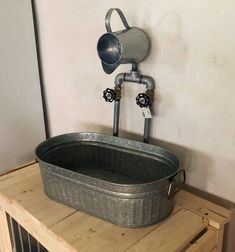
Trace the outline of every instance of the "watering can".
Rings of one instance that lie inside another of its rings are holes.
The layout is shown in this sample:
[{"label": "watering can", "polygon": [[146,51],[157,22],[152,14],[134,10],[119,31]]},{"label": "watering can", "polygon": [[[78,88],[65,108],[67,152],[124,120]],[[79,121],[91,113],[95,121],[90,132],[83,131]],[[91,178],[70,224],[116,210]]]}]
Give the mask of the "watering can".
[{"label": "watering can", "polygon": [[[111,8],[107,13],[105,19],[105,24],[107,32],[103,35],[100,38],[97,45],[97,49],[99,57],[101,60],[103,69],[107,74],[111,74],[120,64],[137,64],[145,59],[149,52],[150,46],[150,42],[148,37],[145,32],[141,29],[136,27],[130,27],[127,22],[125,17],[121,10],[117,8]],[[110,22],[113,11],[116,11],[119,15],[122,22],[125,28],[124,30],[113,32],[111,26]]]}]

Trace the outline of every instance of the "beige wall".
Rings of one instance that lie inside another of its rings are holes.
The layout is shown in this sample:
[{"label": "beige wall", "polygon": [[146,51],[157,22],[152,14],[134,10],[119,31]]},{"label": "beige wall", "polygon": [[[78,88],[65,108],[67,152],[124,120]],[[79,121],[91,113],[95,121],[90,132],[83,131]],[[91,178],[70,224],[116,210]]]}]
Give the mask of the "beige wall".
[{"label": "beige wall", "polygon": [[[111,133],[113,105],[103,102],[102,92],[105,88],[113,86],[115,74],[123,70],[128,71],[130,66],[122,66],[113,74],[109,76],[103,72],[96,51],[97,40],[105,32],[104,25],[104,18],[107,10],[111,7],[118,7],[122,9],[130,25],[140,27],[146,30],[152,41],[152,49],[149,57],[140,67],[143,73],[153,76],[157,84],[154,108],[153,126],[151,135],[154,139],[153,143],[158,143],[171,149],[181,158],[182,164],[187,170],[187,183],[193,186],[228,200],[235,202],[235,118],[234,114],[235,102],[235,76],[234,72],[235,62],[235,0],[192,1],[180,0],[173,1],[165,0],[127,0],[78,1],[38,0],[37,5],[39,18],[43,63],[51,124],[53,135],[76,131],[93,131]],[[143,133],[143,120],[139,109],[135,104],[135,96],[145,89],[128,83],[124,89],[124,99],[122,100],[121,129],[126,132],[132,132],[138,135]],[[118,17],[114,16],[114,28],[121,28]]]},{"label": "beige wall", "polygon": [[39,77],[35,41],[32,13],[31,0],[17,1],[19,0],[0,0],[0,171],[21,165],[34,159],[34,147],[45,138],[45,132],[44,128],[42,104],[41,98]]}]

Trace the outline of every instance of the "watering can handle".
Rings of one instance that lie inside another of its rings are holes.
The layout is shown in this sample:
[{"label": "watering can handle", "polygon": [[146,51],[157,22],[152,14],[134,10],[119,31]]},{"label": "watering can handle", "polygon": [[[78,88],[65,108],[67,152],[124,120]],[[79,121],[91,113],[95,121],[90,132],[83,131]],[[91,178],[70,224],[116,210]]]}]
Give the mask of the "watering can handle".
[{"label": "watering can handle", "polygon": [[106,29],[108,33],[113,33],[112,31],[110,22],[112,13],[114,10],[119,14],[120,18],[121,19],[123,24],[127,30],[130,29],[130,28],[122,11],[118,8],[112,8],[110,9],[109,9],[106,15],[105,19],[105,23]]}]

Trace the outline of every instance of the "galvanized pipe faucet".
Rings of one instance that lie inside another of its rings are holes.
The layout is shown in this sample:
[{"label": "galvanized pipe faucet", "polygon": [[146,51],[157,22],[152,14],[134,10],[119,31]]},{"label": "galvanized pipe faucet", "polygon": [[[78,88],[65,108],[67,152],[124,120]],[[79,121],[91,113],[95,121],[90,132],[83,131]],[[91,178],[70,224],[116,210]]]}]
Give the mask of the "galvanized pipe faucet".
[{"label": "galvanized pipe faucet", "polygon": [[[136,98],[136,102],[139,107],[148,109],[150,114],[151,114],[151,107],[153,100],[155,85],[153,78],[149,76],[141,75],[139,71],[136,68],[135,70],[131,70],[130,73],[120,73],[116,76],[115,80],[115,84],[114,91],[120,93],[122,85],[125,83],[123,82],[129,82],[146,85],[146,93],[140,93]],[[114,108],[113,134],[114,136],[118,136],[119,123],[120,103],[121,94],[120,94],[116,96]],[[148,141],[149,143],[150,129],[150,122],[151,118],[147,117],[144,115],[145,116],[144,131],[144,137],[143,141],[147,143]]]},{"label": "galvanized pipe faucet", "polygon": [[[116,76],[114,89],[107,88],[103,93],[103,97],[107,102],[111,102],[115,101],[114,109],[113,130],[113,135],[118,137],[119,123],[120,103],[122,86],[124,82],[129,82],[146,85],[146,92],[138,94],[136,98],[136,104],[141,107],[145,119],[144,132],[144,142],[149,142],[151,113],[151,107],[153,100],[155,85],[153,78],[149,76],[142,75],[138,69],[138,64],[146,58],[149,52],[150,44],[148,37],[142,29],[135,27],[130,27],[127,22],[124,15],[120,9],[112,8],[107,13],[105,20],[105,22],[107,33],[101,36],[98,42],[97,47],[98,54],[101,60],[103,69],[107,74],[111,74],[120,64],[132,64],[132,70],[128,73],[120,73]],[[125,28],[124,30],[116,32],[112,31],[110,22],[113,11],[116,11],[119,15]]]}]

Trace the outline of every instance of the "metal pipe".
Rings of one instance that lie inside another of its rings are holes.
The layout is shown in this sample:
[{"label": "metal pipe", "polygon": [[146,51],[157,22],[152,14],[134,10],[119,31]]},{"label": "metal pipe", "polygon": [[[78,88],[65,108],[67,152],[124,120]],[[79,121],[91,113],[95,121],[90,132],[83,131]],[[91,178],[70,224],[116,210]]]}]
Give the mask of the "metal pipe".
[{"label": "metal pipe", "polygon": [[27,234],[28,246],[29,252],[32,252],[31,246],[31,242],[29,233],[27,231]]},{"label": "metal pipe", "polygon": [[17,222],[19,237],[20,241],[21,251],[24,252],[24,247],[22,235],[21,228],[21,227]]},{"label": "metal pipe", "polygon": [[114,111],[113,126],[113,136],[118,136],[119,130],[119,123],[120,107],[120,100],[116,100],[114,104]]},{"label": "metal pipe", "polygon": [[10,226],[12,241],[13,251],[16,251],[17,250],[16,243],[15,233],[13,224],[13,220],[11,216],[9,214]]},{"label": "metal pipe", "polygon": [[154,90],[155,88],[155,83],[152,77],[143,75],[142,78],[142,84],[146,85],[146,88],[149,90]]},{"label": "metal pipe", "polygon": [[115,80],[115,84],[118,85],[122,85],[124,81],[136,83],[142,84],[146,85],[146,89],[149,90],[154,90],[155,88],[155,83],[152,77],[144,75],[141,75],[139,71],[138,70],[136,71],[130,71],[130,73],[120,73],[116,76]]},{"label": "metal pipe", "polygon": [[[131,70],[130,73],[120,73],[116,76],[115,81],[115,87],[121,88],[120,87],[122,86],[123,82],[130,82],[134,83],[143,84],[145,85],[147,90],[146,92],[149,95],[151,103],[152,103],[155,86],[155,83],[152,77],[140,74],[140,71],[138,71],[137,65],[133,65]],[[116,100],[118,101],[115,101],[114,110],[113,130],[113,134],[114,136],[118,136],[119,121],[120,105],[120,100]],[[147,143],[149,142],[150,134],[150,129],[151,119],[149,118],[145,118],[144,127],[144,137],[143,141]]]},{"label": "metal pipe", "polygon": [[117,85],[121,85],[125,79],[125,77],[126,73],[120,73],[116,76],[115,80],[115,84]]},{"label": "metal pipe", "polygon": [[149,143],[150,133],[151,119],[152,118],[145,118],[144,123],[144,135],[143,142],[145,143]]},{"label": "metal pipe", "polygon": [[40,245],[38,241],[36,241],[37,247],[37,252],[38,252],[42,251],[40,249]]}]

